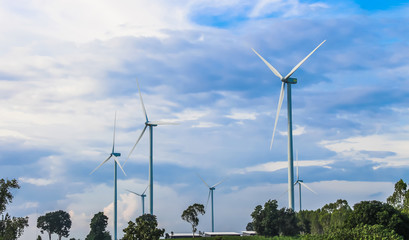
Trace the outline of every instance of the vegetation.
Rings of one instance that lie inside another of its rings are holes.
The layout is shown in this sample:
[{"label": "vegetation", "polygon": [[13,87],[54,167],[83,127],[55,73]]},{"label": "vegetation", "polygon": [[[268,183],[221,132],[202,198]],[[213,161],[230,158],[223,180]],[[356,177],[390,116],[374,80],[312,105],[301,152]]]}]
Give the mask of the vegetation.
[{"label": "vegetation", "polygon": [[85,239],[86,240],[110,240],[112,239],[110,234],[106,229],[108,222],[108,217],[103,214],[105,213],[101,212],[97,212],[99,213],[95,214],[91,221],[90,226],[90,232]]},{"label": "vegetation", "polygon": [[28,217],[11,217],[8,213],[4,213],[8,204],[12,202],[13,196],[11,192],[12,189],[19,189],[20,187],[16,179],[8,180],[0,179],[0,213],[1,217],[0,224],[0,240],[14,240],[19,238],[23,234],[24,228],[28,226]]},{"label": "vegetation", "polygon": [[205,214],[205,208],[203,204],[199,204],[195,203],[187,208],[188,209],[184,210],[181,216],[182,219],[186,221],[192,225],[192,233],[194,238],[194,234],[197,230],[196,226],[197,227],[199,223],[198,213],[199,214]]},{"label": "vegetation", "polygon": [[60,211],[51,212],[47,213],[43,216],[38,217],[37,222],[37,228],[41,228],[41,233],[47,232],[49,236],[49,239],[51,240],[51,235],[55,233],[56,234],[58,235],[59,240],[63,237],[67,237],[69,236],[69,232],[72,223],[70,219],[70,215],[66,212],[62,210],[58,210]]},{"label": "vegetation", "polygon": [[157,227],[158,225],[157,220],[155,215],[145,214],[141,216],[137,218],[136,217],[135,223],[131,221],[128,222],[128,227],[124,229],[123,228],[124,236],[121,240],[158,240],[164,234],[165,230],[163,229],[158,229]]}]

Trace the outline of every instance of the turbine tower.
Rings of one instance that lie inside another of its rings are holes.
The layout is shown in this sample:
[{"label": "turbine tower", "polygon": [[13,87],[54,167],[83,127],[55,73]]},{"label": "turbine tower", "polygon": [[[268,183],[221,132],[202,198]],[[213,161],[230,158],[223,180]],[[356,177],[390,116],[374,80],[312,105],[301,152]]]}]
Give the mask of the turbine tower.
[{"label": "turbine tower", "polygon": [[117,166],[119,166],[122,171],[126,177],[126,175],[124,171],[117,158],[117,157],[121,156],[121,154],[115,152],[115,141],[116,121],[116,112],[115,114],[114,127],[113,140],[112,151],[108,158],[105,160],[96,168],[90,173],[90,175],[92,174],[99,168],[113,157],[114,159],[114,240],[117,240]]},{"label": "turbine tower", "polygon": [[145,132],[148,127],[149,127],[150,137],[150,151],[149,172],[149,186],[150,214],[153,215],[153,127],[155,127],[159,125],[178,125],[175,123],[166,122],[158,121],[149,121],[148,117],[143,101],[139,85],[138,80],[136,79],[139,95],[141,103],[145,118],[146,119],[145,126],[142,131],[136,142],[128,155],[128,156],[124,164],[126,163],[126,162],[129,158]]},{"label": "turbine tower", "polygon": [[212,186],[210,186],[199,176],[201,175],[198,175],[199,177],[203,182],[209,189],[209,193],[207,201],[206,206],[207,207],[209,200],[209,198],[211,198],[212,218],[212,232],[214,232],[214,207],[213,196],[213,192],[216,188],[215,187],[221,184],[225,179],[224,179],[221,181]]},{"label": "turbine tower", "polygon": [[128,190],[127,191],[141,197],[142,203],[142,215],[146,214],[145,213],[145,210],[144,205],[145,207],[144,201],[144,197],[145,199],[146,195],[145,193],[149,186],[148,185],[142,194],[139,194],[135,192]]},{"label": "turbine tower", "polygon": [[301,185],[302,185],[312,192],[316,194],[317,194],[316,192],[306,185],[303,181],[304,180],[299,179],[299,171],[298,167],[299,169],[298,158],[298,152],[296,153],[297,169],[297,181],[293,184],[296,185],[298,184],[299,188],[299,211],[303,210],[302,209],[302,204],[301,189]]},{"label": "turbine tower", "polygon": [[284,77],[269,63],[258,53],[253,49],[252,49],[261,59],[277,77],[279,77],[282,82],[277,111],[275,121],[273,133],[271,142],[270,146],[270,150],[271,150],[274,138],[276,128],[280,111],[282,104],[284,96],[284,90],[287,85],[287,107],[288,129],[288,188],[289,208],[294,210],[294,190],[293,161],[293,148],[292,119],[292,115],[291,92],[291,84],[297,84],[297,78],[290,78],[293,73],[323,44],[327,40],[325,40],[320,44],[309,54],[302,60]]}]

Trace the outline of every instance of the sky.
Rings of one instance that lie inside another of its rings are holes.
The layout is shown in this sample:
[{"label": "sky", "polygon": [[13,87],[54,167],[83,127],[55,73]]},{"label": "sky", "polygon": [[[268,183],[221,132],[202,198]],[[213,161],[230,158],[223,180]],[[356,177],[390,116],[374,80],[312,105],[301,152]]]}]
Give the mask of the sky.
[{"label": "sky", "polygon": [[[12,216],[29,216],[29,226],[20,240],[32,239],[40,233],[36,226],[37,217],[52,211],[63,210],[69,212],[73,223],[69,237],[84,239],[89,231],[89,223],[94,214],[103,211],[109,218],[108,230],[113,234],[113,162],[109,161],[94,173],[89,175],[111,153],[114,118],[117,111],[116,150],[123,154],[118,160],[123,164],[145,123],[136,83],[138,79],[149,119],[176,122],[180,124],[154,127],[154,214],[158,217],[159,226],[169,232],[190,232],[190,225],[181,219],[182,210],[195,203],[207,204],[208,189],[198,175],[211,185],[224,180],[214,191],[215,231],[242,231],[251,220],[250,214],[256,206],[277,198],[280,207],[287,207],[287,114],[285,100],[279,117],[274,144],[270,147],[281,83],[251,49],[255,49],[284,76],[320,43],[327,40],[292,76],[298,79],[298,83],[292,86],[294,148],[298,153],[300,178],[318,194],[302,189],[302,208],[314,210],[338,199],[346,199],[351,206],[363,200],[385,201],[392,194],[394,185],[401,178],[406,182],[409,169],[409,80],[407,76],[409,71],[409,5],[404,1],[375,1],[353,0],[342,1],[288,0],[224,0],[128,1],[31,0],[27,1],[0,1],[0,112],[0,177],[19,180],[21,188],[13,191],[14,198],[7,210]],[[146,133],[123,168],[127,176],[118,171],[118,233],[142,213],[141,199],[125,190],[141,192],[148,186],[149,137]],[[206,214],[200,217],[198,231],[211,231],[210,204]],[[299,209],[298,194],[295,190],[295,211]],[[149,210],[147,198],[145,210]]]}]

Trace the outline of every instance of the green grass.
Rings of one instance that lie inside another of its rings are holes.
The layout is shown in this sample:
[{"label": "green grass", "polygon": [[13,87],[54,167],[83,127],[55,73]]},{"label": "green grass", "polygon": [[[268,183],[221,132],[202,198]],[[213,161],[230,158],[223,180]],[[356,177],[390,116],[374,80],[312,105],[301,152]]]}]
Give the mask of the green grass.
[{"label": "green grass", "polygon": [[[202,240],[299,240],[302,238],[298,237],[292,237],[284,236],[280,237],[276,236],[277,237],[268,238],[260,236],[242,236],[244,237],[236,236],[221,236],[219,237],[206,237],[196,238],[199,240],[199,239]],[[190,240],[193,238],[183,238],[179,240]]]}]

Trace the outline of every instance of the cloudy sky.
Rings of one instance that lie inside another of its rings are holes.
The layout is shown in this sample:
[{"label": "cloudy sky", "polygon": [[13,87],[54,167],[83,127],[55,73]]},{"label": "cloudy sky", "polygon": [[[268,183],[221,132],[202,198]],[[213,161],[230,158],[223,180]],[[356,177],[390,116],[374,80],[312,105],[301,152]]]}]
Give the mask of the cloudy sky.
[{"label": "cloudy sky", "polygon": [[[113,220],[113,162],[108,162],[93,174],[88,174],[109,155],[112,145],[114,115],[117,110],[117,129],[116,150],[124,155],[118,159],[123,163],[144,126],[144,118],[137,91],[136,78],[138,78],[150,120],[180,121],[179,125],[155,127],[154,132],[154,213],[166,232],[190,232],[190,226],[179,217],[190,204],[207,202],[208,190],[199,178],[198,173],[211,185],[226,179],[215,191],[215,231],[243,231],[255,206],[277,198],[281,207],[287,207],[287,126],[285,101],[279,118],[274,146],[269,150],[281,82],[251,50],[256,48],[283,76],[322,41],[327,40],[293,75],[299,81],[293,88],[294,148],[298,150],[300,176],[318,195],[303,190],[303,209],[317,209],[340,198],[345,199],[352,205],[363,200],[385,200],[393,191],[393,184],[409,172],[409,80],[407,76],[409,71],[409,5],[401,1],[377,1],[355,0],[340,1],[290,0],[238,0],[206,1],[202,0],[152,1],[64,1],[32,0],[28,1],[0,1],[0,151],[0,178],[19,179],[22,189],[14,191],[15,199],[7,210],[14,216],[30,216],[30,225],[21,239],[32,239],[40,233],[35,224],[37,217],[51,211],[64,210],[70,213],[73,223],[70,237],[84,239],[89,230],[90,218],[101,210]],[[141,214],[141,200],[125,190],[142,192],[148,184],[149,137],[145,135],[124,168],[128,176],[118,173],[119,237],[129,221]],[[200,219],[199,231],[211,230],[211,211]],[[114,232],[111,220],[108,231]],[[295,206],[298,211],[298,190]]]}]

